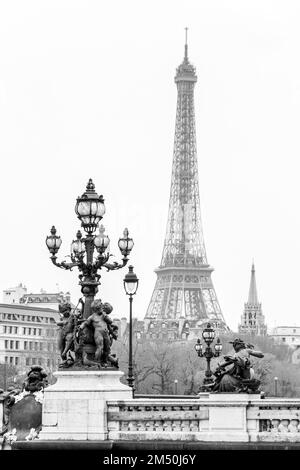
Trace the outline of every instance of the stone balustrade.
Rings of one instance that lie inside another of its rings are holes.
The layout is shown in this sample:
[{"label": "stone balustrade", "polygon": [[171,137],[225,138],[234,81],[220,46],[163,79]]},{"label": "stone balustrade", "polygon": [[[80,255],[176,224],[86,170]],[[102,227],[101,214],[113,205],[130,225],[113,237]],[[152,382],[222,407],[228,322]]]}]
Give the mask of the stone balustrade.
[{"label": "stone balustrade", "polygon": [[189,399],[185,400],[171,399],[154,399],[149,397],[149,399],[136,399],[124,402],[108,402],[107,415],[108,438],[112,440],[130,440],[139,439],[141,440],[156,439],[165,440],[163,439],[175,440],[179,439],[192,440],[194,437],[208,428],[209,408],[207,404],[200,403],[199,399]]},{"label": "stone balustrade", "polygon": [[[104,440],[111,441],[158,441],[253,442],[300,442],[300,399],[276,398],[267,398],[263,399],[258,395],[236,394],[202,394],[198,397],[192,397],[180,398],[176,397],[160,398],[147,397],[130,399],[106,400],[106,408],[97,412],[105,414],[104,421],[105,435]],[[1,433],[3,426],[3,400],[0,396],[0,449],[2,440]]]},{"label": "stone balustrade", "polygon": [[107,424],[109,440],[175,440],[198,441],[285,442],[300,442],[300,399],[270,398],[263,399],[256,395],[215,394],[209,396],[179,400],[175,398],[171,399],[150,399],[135,399],[123,401],[107,401]]},{"label": "stone balustrade", "polygon": [[247,422],[256,422],[256,428],[254,433],[250,431],[250,440],[275,442],[279,441],[300,442],[300,399],[271,398],[258,401],[253,401],[247,411]]}]

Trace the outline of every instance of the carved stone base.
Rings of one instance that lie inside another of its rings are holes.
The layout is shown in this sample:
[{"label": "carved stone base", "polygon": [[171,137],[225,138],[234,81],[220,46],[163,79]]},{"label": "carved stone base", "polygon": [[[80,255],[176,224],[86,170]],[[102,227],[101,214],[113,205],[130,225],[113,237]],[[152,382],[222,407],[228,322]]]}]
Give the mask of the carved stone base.
[{"label": "carved stone base", "polygon": [[132,390],[128,386],[119,382],[124,372],[116,371],[87,371],[65,370],[54,373],[57,380],[55,384],[46,388],[45,390],[42,421],[42,430],[39,435],[39,440],[103,440],[107,439],[106,405],[106,400],[126,400],[132,398]]},{"label": "carved stone base", "polygon": [[247,407],[250,403],[251,398],[257,400],[261,398],[260,394],[255,395],[251,394],[235,393],[213,393],[209,395],[209,401],[211,405],[209,408],[209,426],[208,431],[203,440],[208,441],[233,442],[249,442],[249,435],[247,425]]}]

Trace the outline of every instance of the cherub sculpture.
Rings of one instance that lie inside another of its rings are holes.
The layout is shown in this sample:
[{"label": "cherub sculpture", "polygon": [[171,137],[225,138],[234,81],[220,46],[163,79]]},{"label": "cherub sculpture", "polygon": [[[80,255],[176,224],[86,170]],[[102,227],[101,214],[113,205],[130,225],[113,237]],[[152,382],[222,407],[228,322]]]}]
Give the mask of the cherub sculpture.
[{"label": "cherub sculpture", "polygon": [[[224,356],[224,362],[218,365],[218,366],[214,373],[216,378],[211,387],[211,391],[216,392],[259,393],[259,389],[260,381],[255,376],[250,359],[250,355],[259,358],[263,358],[264,354],[258,350],[254,350],[254,346],[250,344],[246,344],[242,339],[236,338],[235,340],[230,342],[233,346],[235,353],[230,356]],[[227,366],[231,366],[228,369]]]},{"label": "cherub sculpture", "polygon": [[[87,365],[97,364],[102,367],[114,366],[117,367],[117,360],[111,354],[111,346],[113,339],[117,339],[117,327],[110,318],[109,315],[113,309],[109,303],[102,304],[101,300],[97,299],[92,302],[91,306],[92,314],[85,320],[81,324],[79,328],[83,333],[79,333],[79,339],[82,334],[86,337],[81,342],[81,347],[83,351],[82,355],[83,357],[83,363]],[[91,335],[95,346],[94,357],[93,361],[89,360],[85,351],[85,343],[91,342]]]},{"label": "cherub sculpture", "polygon": [[48,385],[47,378],[47,373],[41,366],[37,365],[31,367],[23,384],[23,390],[31,392],[36,392],[42,390]]},{"label": "cherub sculpture", "polygon": [[61,315],[61,320],[56,323],[60,328],[58,336],[58,347],[60,352],[61,358],[66,362],[68,358],[68,352],[73,350],[74,337],[75,321],[75,316],[71,312],[72,308],[70,303],[66,302],[59,305],[59,311]]}]

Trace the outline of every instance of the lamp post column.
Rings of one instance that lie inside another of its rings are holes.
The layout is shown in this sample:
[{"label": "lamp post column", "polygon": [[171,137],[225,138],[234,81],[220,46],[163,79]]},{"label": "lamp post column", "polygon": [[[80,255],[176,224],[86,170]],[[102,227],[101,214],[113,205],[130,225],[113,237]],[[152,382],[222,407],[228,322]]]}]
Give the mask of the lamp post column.
[{"label": "lamp post column", "polygon": [[274,392],[276,398],[278,395],[278,377],[274,377]]},{"label": "lamp post column", "polygon": [[129,313],[129,347],[128,370],[128,375],[127,380],[128,384],[132,389],[132,394],[134,397],[134,393],[135,389],[134,386],[133,363],[133,358],[132,360],[133,353],[132,348],[133,330],[132,309],[133,295],[135,295],[137,290],[139,281],[136,275],[133,271],[133,266],[129,266],[129,270],[125,277],[123,282],[124,284],[124,288],[126,293],[129,297],[129,304],[130,308]]},{"label": "lamp post column", "polygon": [[132,357],[133,353],[132,348],[132,337],[133,333],[132,328],[132,306],[133,298],[131,293],[129,296],[130,313],[129,311],[129,356],[128,373],[128,377],[127,382],[128,380],[128,384],[133,390],[133,394],[134,392],[134,387],[133,366],[133,361]]},{"label": "lamp post column", "polygon": [[202,332],[202,336],[206,344],[205,350],[203,353],[203,347],[199,338],[198,337],[197,342],[195,345],[195,349],[199,357],[205,357],[207,364],[205,373],[205,377],[203,380],[203,386],[200,387],[200,391],[206,391],[210,389],[214,382],[212,375],[213,375],[210,367],[211,359],[214,357],[219,357],[222,351],[222,345],[218,337],[214,347],[214,352],[211,345],[214,340],[215,336],[215,332],[210,323],[208,323],[206,327]]},{"label": "lamp post column", "polygon": [[206,359],[207,363],[207,367],[205,373],[205,377],[203,382],[204,384],[208,384],[213,382],[212,376],[212,372],[210,366],[211,359],[214,355],[212,350],[210,346],[208,346],[205,351],[204,355]]}]

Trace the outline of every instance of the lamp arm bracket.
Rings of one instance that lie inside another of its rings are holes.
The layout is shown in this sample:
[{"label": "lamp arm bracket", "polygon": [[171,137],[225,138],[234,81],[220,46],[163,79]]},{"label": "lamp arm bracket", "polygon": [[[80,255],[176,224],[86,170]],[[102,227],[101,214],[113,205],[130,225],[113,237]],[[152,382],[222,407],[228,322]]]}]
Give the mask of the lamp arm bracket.
[{"label": "lamp arm bracket", "polygon": [[64,261],[60,263],[58,262],[57,261],[57,257],[55,256],[51,256],[51,260],[54,265],[60,268],[67,270],[73,270],[71,269],[75,266],[78,266],[78,262],[76,262],[68,263]]},{"label": "lamp arm bracket", "polygon": [[124,257],[122,260],[122,263],[115,262],[111,263],[107,263],[107,262],[102,265],[107,268],[107,271],[119,269],[123,268],[127,264],[128,260],[129,259]]}]

